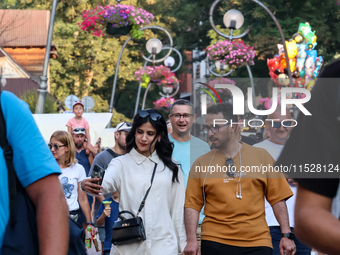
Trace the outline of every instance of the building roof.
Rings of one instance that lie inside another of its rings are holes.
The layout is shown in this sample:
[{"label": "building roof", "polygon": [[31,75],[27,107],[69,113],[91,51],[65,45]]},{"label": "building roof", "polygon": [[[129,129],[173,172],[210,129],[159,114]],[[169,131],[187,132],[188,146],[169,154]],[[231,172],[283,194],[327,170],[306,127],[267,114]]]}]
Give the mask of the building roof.
[{"label": "building roof", "polygon": [[5,47],[20,47],[35,46],[46,47],[46,43],[47,39],[49,22],[50,16],[50,11],[46,10],[0,10],[0,46]]},{"label": "building roof", "polygon": [[38,83],[29,78],[12,78],[10,79],[6,79],[7,82],[5,87],[2,88],[2,90],[9,91],[16,95],[18,97],[19,97],[26,92],[30,90],[35,90],[36,92],[39,87]]}]

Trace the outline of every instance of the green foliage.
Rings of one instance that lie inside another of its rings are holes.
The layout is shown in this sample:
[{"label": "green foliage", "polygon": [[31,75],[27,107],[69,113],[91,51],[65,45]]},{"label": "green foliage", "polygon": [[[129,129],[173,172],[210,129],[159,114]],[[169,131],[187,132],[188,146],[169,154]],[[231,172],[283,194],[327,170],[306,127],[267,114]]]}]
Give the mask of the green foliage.
[{"label": "green foliage", "polygon": [[113,108],[113,113],[111,121],[111,127],[115,127],[121,122],[132,122],[132,119],[126,118],[123,114],[119,113],[114,109]]},{"label": "green foliage", "polygon": [[[29,90],[20,97],[20,99],[21,99],[27,103],[30,109],[33,114],[35,113],[36,104],[37,102],[38,94],[36,90]],[[54,98],[49,94],[47,94],[46,97],[45,101],[45,105],[44,112],[47,113],[57,113],[57,107],[58,107],[56,99]]]}]

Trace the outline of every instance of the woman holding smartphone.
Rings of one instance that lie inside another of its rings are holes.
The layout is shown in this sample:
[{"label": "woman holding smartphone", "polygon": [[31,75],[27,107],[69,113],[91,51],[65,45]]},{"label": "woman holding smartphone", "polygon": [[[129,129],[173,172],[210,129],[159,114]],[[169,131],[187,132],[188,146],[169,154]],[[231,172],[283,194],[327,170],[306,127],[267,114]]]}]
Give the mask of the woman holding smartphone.
[{"label": "woman holding smartphone", "polygon": [[90,207],[88,201],[87,195],[80,190],[80,184],[82,180],[86,178],[84,167],[77,163],[75,147],[72,137],[68,132],[64,131],[57,131],[52,134],[50,139],[50,143],[48,145],[54,157],[59,165],[61,169],[62,173],[59,177],[69,209],[70,218],[76,222],[78,221],[79,207],[80,206],[84,214],[89,225],[94,228],[91,222],[90,211]]},{"label": "woman holding smartphone", "polygon": [[[181,169],[172,159],[173,144],[168,140],[167,126],[165,120],[157,110],[151,109],[139,111],[135,117],[131,129],[126,138],[127,148],[126,147],[127,154],[116,158],[112,160],[107,169],[101,186],[94,184],[97,179],[87,180],[83,182],[83,189],[92,194],[99,194],[94,188],[102,188],[102,192],[106,194],[118,191],[120,200],[119,211],[129,211],[135,215],[139,212],[140,205],[151,183],[152,176],[154,176],[152,185],[147,197],[145,204],[138,216],[142,218],[145,230],[146,240],[127,244],[114,246],[115,249],[111,249],[111,255],[119,254],[121,255],[140,254],[161,255],[174,255],[182,252],[186,244],[186,237],[184,223],[184,206],[185,194],[184,183]],[[124,214],[127,218],[129,214]]]}]

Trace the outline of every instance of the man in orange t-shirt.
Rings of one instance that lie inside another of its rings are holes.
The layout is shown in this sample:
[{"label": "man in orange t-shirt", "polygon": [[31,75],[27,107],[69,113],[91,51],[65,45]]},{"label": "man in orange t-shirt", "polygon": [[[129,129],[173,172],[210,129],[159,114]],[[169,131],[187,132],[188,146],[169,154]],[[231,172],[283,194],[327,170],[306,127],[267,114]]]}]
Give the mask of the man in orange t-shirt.
[{"label": "man in orange t-shirt", "polygon": [[[197,159],[191,167],[186,194],[185,213],[185,221],[187,236],[187,245],[184,251],[184,255],[200,255],[196,237],[196,229],[200,210],[204,206],[205,219],[202,224],[202,238],[201,249],[202,255],[224,255],[228,254],[267,255],[272,255],[272,243],[269,229],[265,219],[264,198],[270,203],[281,228],[283,234],[280,244],[281,255],[291,255],[295,253],[295,244],[290,238],[290,231],[288,214],[285,200],[294,195],[282,173],[273,171],[265,173],[263,166],[274,166],[274,159],[263,149],[255,148],[239,141],[239,130],[238,125],[230,125],[231,121],[237,123],[237,116],[232,115],[232,106],[228,104],[223,106],[212,106],[207,109],[206,124],[203,129],[212,143],[215,149]],[[228,124],[218,124],[223,120],[227,120]]]}]

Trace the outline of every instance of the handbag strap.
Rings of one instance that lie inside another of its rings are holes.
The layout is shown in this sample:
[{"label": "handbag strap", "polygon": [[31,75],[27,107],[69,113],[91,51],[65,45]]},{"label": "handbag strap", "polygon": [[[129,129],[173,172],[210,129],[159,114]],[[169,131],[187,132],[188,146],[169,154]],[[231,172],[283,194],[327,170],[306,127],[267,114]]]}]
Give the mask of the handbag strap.
[{"label": "handbag strap", "polygon": [[147,191],[146,192],[145,196],[144,196],[143,200],[140,205],[140,206],[136,215],[137,218],[139,214],[143,208],[145,204],[145,202],[147,198],[153,183],[154,178],[157,166],[157,163],[155,163],[155,164],[152,175],[151,180],[151,184]]},{"label": "handbag strap", "polygon": [[[6,162],[8,175],[8,187],[9,193],[10,215],[10,221],[13,225],[16,221],[15,214],[16,216],[16,209],[15,200],[17,196],[17,179],[13,163],[13,152],[12,148],[9,144],[7,139],[6,126],[6,125],[1,105],[1,100],[0,103],[0,145],[3,150],[4,157]],[[0,93],[0,99],[1,97],[1,91]]]}]

